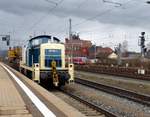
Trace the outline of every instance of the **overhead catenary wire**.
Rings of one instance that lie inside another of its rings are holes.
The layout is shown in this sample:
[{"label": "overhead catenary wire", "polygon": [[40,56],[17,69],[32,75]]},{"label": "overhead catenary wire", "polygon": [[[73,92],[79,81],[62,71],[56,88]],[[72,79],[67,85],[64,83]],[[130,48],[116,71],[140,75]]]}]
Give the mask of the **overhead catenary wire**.
[{"label": "overhead catenary wire", "polygon": [[85,4],[88,0],[85,0],[81,2],[77,7],[77,8],[81,8],[81,6]]},{"label": "overhead catenary wire", "polygon": [[[81,25],[88,22],[88,21],[96,19],[96,18],[104,15],[109,13],[115,9],[116,9],[116,7],[114,7],[112,9],[109,9],[94,16],[84,20],[76,24],[73,25],[73,27],[79,26]],[[61,31],[57,32],[57,35],[60,35],[61,34],[62,35],[62,33],[66,32],[67,27],[63,28]],[[135,0],[128,0],[128,1],[126,1],[125,3],[122,3],[122,6],[119,7],[122,7],[127,4],[130,3],[131,1],[135,1]],[[83,2],[87,2],[87,0],[85,0],[81,2],[80,5],[83,5]],[[59,30],[60,28],[58,28]],[[118,7],[117,8],[118,8]],[[92,30],[91,30],[92,31]],[[82,31],[81,32],[82,32]]]},{"label": "overhead catenary wire", "polygon": [[122,4],[118,2],[111,1],[107,0],[103,0],[104,3],[108,3],[112,4],[117,5],[116,7],[122,6]]},{"label": "overhead catenary wire", "polygon": [[58,3],[51,0],[44,0],[52,4],[58,5]]},{"label": "overhead catenary wire", "polygon": [[[55,1],[49,0],[45,0],[43,1],[49,2],[49,3],[54,5],[55,6],[49,9],[47,14],[42,15],[39,19],[37,19],[35,23],[34,23],[30,26],[27,28],[25,29],[28,30],[24,33],[28,33],[29,29],[31,32],[33,29],[34,28],[39,24],[45,19],[47,19],[45,18],[49,16],[47,15],[53,12],[51,11],[53,11],[65,0],[59,0]],[[22,26],[21,26],[17,29],[19,29],[19,32],[20,30]],[[23,25],[24,27],[24,22]]]},{"label": "overhead catenary wire", "polygon": [[[39,17],[41,18],[35,22],[29,29],[30,30],[31,30],[38,24],[42,21],[47,17],[48,17],[48,13],[49,14],[53,11],[59,6],[57,5],[59,5],[65,0],[60,0],[59,2],[55,4],[55,6],[50,9],[47,14],[42,16],[43,17]],[[47,1],[48,0],[46,0],[46,1]]]},{"label": "overhead catenary wire", "polygon": [[[105,14],[110,12],[114,10],[115,9],[117,8],[115,7],[112,8],[107,10],[103,12],[99,13],[96,15],[92,17],[90,17],[86,19],[85,20],[73,25],[73,26],[77,26],[85,23],[90,20],[96,19],[98,17],[105,15]],[[128,0],[128,1],[122,4],[122,6],[127,4],[132,1],[134,0]],[[120,5],[120,7],[121,7],[121,6]]]},{"label": "overhead catenary wire", "polygon": [[[90,17],[78,23],[73,25],[73,27],[82,25],[83,24],[91,20],[97,19],[96,18],[104,15],[107,14],[117,8],[115,7],[111,8],[113,9],[109,9],[103,12],[99,13],[96,15],[92,17]],[[41,17],[43,18],[41,18],[29,29],[32,29],[39,23],[46,18]],[[65,0],[60,0],[62,1],[58,2],[59,3],[56,5],[50,10],[49,10],[51,14],[51,11],[52,11],[60,4]],[[135,1],[133,0],[129,0],[126,2],[121,4],[123,5],[119,7],[121,7],[126,4],[132,1]],[[66,32],[66,28],[67,27],[63,28],[64,29],[60,31],[56,34],[60,33],[59,34],[63,32]],[[87,2],[87,0],[84,1],[79,5],[83,5],[83,2]],[[45,17],[49,16],[47,15],[47,14],[43,16]],[[48,0],[44,0],[46,1]],[[59,27],[58,29],[60,29]]]},{"label": "overhead catenary wire", "polygon": [[[123,5],[116,7],[114,7],[103,12],[101,12],[94,16],[88,18],[78,23],[71,25],[74,27],[79,26],[89,21],[96,19],[98,17],[100,17],[107,14],[111,12],[117,8],[121,7],[130,3],[131,2],[135,0],[129,0],[126,2],[121,4]],[[60,32],[59,30],[59,34],[67,31],[63,31],[67,28],[63,28]]]},{"label": "overhead catenary wire", "polygon": [[[99,13],[96,15],[92,17],[90,17],[80,22],[73,25],[72,24],[73,27],[84,24],[85,23],[91,20],[97,19],[96,18],[104,15],[108,13],[109,13],[117,8],[122,7],[125,5],[126,5],[131,2],[136,0],[128,0],[128,1],[124,3],[114,2],[112,1],[112,3],[117,4],[119,5],[117,6],[116,6],[103,12]],[[89,0],[84,0],[84,1],[80,3],[77,7],[81,6],[87,2]],[[67,32],[63,30],[67,29],[65,28],[67,27],[63,28],[60,32],[59,30],[59,34],[63,32]],[[107,0],[108,1],[104,0],[101,0],[107,2],[109,1]],[[59,29],[59,28],[58,27],[58,29]],[[110,2],[111,2],[111,1],[110,1]]]}]

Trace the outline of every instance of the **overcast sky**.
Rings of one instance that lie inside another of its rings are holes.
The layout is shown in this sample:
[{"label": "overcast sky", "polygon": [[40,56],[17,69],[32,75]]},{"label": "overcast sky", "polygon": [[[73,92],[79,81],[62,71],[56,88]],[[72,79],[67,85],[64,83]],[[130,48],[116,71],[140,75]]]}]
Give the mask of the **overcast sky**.
[{"label": "overcast sky", "polygon": [[[139,51],[141,49],[138,45],[138,37],[142,31],[146,31],[147,43],[150,42],[150,4],[146,4],[146,0],[106,0],[111,2],[120,3],[118,4],[113,4],[105,2],[102,0],[0,0],[0,34],[11,34],[11,45],[22,45],[28,40],[30,35],[32,36],[46,33],[47,34],[53,35],[60,38],[64,41],[64,38],[68,36],[69,18],[73,19],[72,20],[72,31],[79,33],[81,38],[85,39],[90,40],[98,45],[108,46],[112,47],[112,48],[127,39],[129,47],[129,50],[135,51]],[[0,42],[1,49],[4,48],[5,44],[4,42]]]}]

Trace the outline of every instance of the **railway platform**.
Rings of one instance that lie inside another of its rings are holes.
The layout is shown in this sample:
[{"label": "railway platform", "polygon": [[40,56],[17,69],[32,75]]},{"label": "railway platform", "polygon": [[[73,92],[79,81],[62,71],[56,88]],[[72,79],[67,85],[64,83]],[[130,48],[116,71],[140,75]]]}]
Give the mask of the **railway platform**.
[{"label": "railway platform", "polygon": [[7,66],[2,63],[0,63],[0,117],[84,117],[84,115],[80,113],[80,112],[63,101],[54,95],[50,92],[38,85],[38,84],[27,78],[23,75],[11,68]]},{"label": "railway platform", "polygon": [[10,77],[4,70],[0,65],[0,75],[1,73],[0,78],[0,116],[6,117],[8,116],[12,116],[16,117],[20,116],[25,117],[32,117],[32,116],[29,111],[26,107],[26,105],[22,98],[21,97],[21,96],[14,85],[10,78]]}]

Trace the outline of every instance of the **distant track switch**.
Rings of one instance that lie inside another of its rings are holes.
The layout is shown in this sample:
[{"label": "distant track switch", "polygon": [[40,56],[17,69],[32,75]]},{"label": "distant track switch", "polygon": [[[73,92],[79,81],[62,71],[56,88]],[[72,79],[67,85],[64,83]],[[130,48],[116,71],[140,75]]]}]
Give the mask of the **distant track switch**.
[{"label": "distant track switch", "polygon": [[58,76],[56,68],[56,61],[53,60],[51,63],[52,68],[52,72],[53,84],[56,86],[58,86],[59,80],[58,81]]}]

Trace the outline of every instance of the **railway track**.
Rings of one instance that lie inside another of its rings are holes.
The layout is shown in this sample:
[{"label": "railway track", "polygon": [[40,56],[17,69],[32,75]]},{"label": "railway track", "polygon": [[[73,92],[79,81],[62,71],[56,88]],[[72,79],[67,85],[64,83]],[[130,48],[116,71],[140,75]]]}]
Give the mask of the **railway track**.
[{"label": "railway track", "polygon": [[74,94],[63,89],[60,89],[60,91],[54,92],[54,94],[62,99],[77,109],[86,116],[91,117],[119,117],[119,116],[99,106],[91,102],[90,102],[85,98],[81,96],[78,96]]},{"label": "railway track", "polygon": [[150,101],[149,103],[150,97],[149,95],[147,95],[141,94],[131,91],[124,89],[118,87],[105,85],[100,83],[93,82],[88,80],[86,80],[79,78],[75,78],[75,82],[86,86],[100,90],[111,94],[119,96],[125,98],[129,99],[134,101],[145,105],[150,106]]},{"label": "railway track", "polygon": [[147,70],[145,70],[145,74],[138,74],[138,68],[129,68],[113,67],[108,67],[104,66],[106,67],[92,66],[76,66],[75,69],[81,71],[96,73],[101,74],[105,74],[109,75],[120,76],[125,78],[129,78],[141,80],[145,80],[150,81],[150,70],[145,69]]}]

